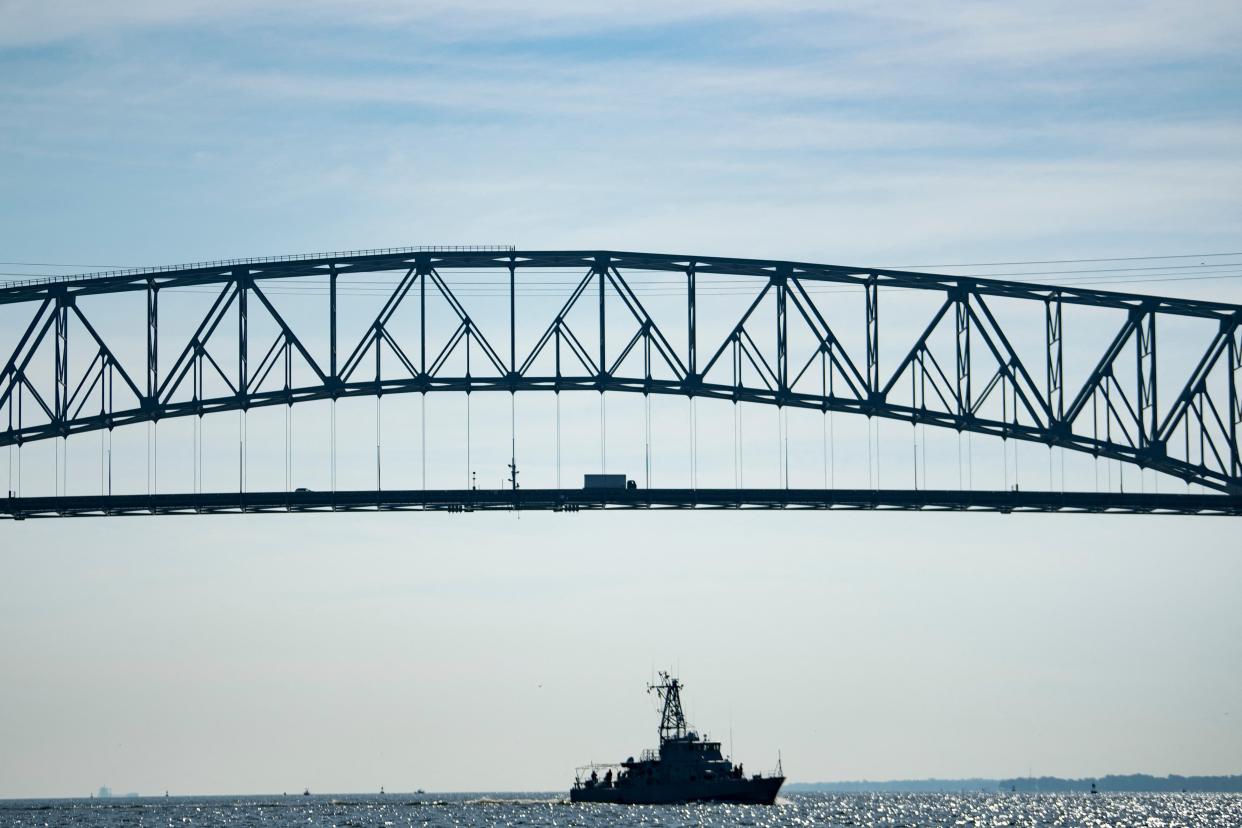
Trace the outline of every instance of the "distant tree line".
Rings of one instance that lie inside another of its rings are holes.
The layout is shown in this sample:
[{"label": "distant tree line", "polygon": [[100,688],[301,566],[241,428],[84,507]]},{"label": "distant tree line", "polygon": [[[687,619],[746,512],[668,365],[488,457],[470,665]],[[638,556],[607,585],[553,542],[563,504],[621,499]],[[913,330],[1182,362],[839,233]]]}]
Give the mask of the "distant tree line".
[{"label": "distant tree line", "polygon": [[1129,774],[1125,775],[1109,775],[1097,778],[1069,779],[1046,777],[1000,780],[1001,789],[1025,792],[1057,792],[1090,791],[1093,782],[1099,792],[1242,792],[1242,775],[1218,776],[1188,776],[1172,775],[1161,777],[1144,774]]},{"label": "distant tree line", "polygon": [[1094,784],[1098,792],[1242,792],[1242,775],[1212,776],[1188,776],[1172,775],[1161,777],[1144,774],[1128,774],[1073,779],[1047,776],[1006,779],[988,779],[984,778],[825,782],[787,784],[785,790],[792,792],[964,792],[969,791],[1039,793],[1089,792]]}]

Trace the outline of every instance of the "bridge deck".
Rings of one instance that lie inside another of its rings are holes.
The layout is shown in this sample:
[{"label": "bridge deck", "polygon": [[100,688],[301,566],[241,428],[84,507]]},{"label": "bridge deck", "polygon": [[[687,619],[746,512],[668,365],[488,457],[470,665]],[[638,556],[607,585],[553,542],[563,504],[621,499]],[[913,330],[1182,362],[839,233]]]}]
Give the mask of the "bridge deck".
[{"label": "bridge deck", "polygon": [[570,511],[612,509],[810,509],[1100,513],[1242,515],[1242,496],[1214,494],[1118,493],[1073,492],[837,489],[640,489],[636,490],[562,489],[453,489],[445,490],[373,490],[124,495],[0,498],[0,518],[23,518],[151,514],[190,514],[417,510],[454,512],[524,510]]}]

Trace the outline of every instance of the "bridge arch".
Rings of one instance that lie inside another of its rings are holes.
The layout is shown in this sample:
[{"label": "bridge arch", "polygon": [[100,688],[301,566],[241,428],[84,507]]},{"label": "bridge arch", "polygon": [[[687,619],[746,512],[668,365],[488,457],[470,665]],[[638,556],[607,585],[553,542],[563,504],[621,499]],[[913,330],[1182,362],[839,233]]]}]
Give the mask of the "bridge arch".
[{"label": "bridge arch", "polygon": [[[673,395],[856,414],[1032,442],[1119,460],[1230,494],[1242,493],[1242,306],[1015,281],[797,262],[608,251],[520,251],[509,248],[404,248],[384,250],[226,261],[15,282],[0,286],[0,307],[24,320],[0,373],[0,447],[138,423],[319,400],[404,393],[576,391]],[[108,296],[137,303],[145,310],[144,347],[124,349],[104,332],[93,304]],[[191,291],[208,295],[172,350],[161,349],[162,298]],[[350,336],[339,319],[343,294],[375,274],[385,274],[374,314]],[[294,320],[280,309],[279,291],[313,283],[326,301],[318,323]],[[1112,325],[1080,341],[1064,322],[1073,308],[1105,314]],[[1161,346],[1157,331],[1191,322],[1203,333],[1197,340]],[[896,294],[918,296],[920,312],[881,315]],[[733,311],[704,310],[710,296],[732,295]],[[1036,326],[1016,324],[1001,307],[1022,307]],[[542,291],[533,311],[522,292],[536,284]],[[1080,379],[1070,383],[1067,365],[1077,365]],[[661,285],[658,311],[649,297]],[[548,273],[562,279],[544,290]]]}]

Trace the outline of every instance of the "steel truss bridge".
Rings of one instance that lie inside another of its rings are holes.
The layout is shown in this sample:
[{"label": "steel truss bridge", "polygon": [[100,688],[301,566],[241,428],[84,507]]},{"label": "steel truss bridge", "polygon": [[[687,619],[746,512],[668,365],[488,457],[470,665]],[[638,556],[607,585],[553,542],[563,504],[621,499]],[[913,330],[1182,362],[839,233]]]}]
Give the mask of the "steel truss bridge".
[{"label": "steel truss bridge", "polygon": [[[36,497],[10,496],[0,509],[5,516],[200,512],[382,509],[793,508],[950,509],[1238,514],[1242,509],[1242,306],[1018,281],[796,262],[607,251],[530,251],[507,248],[404,248],[105,272],[0,284],[0,302],[24,321],[0,373],[0,446],[16,446],[133,424],[321,400],[403,393],[573,391],[675,395],[861,415],[1041,444],[1132,464],[1200,487],[1187,494],[866,489],[651,489],[605,493],[578,490],[257,492]],[[339,323],[339,293],[369,274],[388,274],[390,288],[369,323],[356,332]],[[177,328],[179,347],[161,352],[161,298],[188,289],[211,294],[191,325]],[[327,306],[312,326],[286,318],[272,297],[281,287],[313,282],[324,286]],[[141,354],[112,340],[99,320],[124,296],[145,306]],[[563,295],[531,314],[519,298],[530,273],[569,274]],[[499,275],[501,312],[482,313],[458,276],[483,271]],[[706,333],[705,296],[724,284],[747,297],[716,332]],[[651,313],[641,299],[641,278],[676,279],[676,310]],[[921,297],[924,315],[880,313],[894,294]],[[1091,345],[1062,320],[1085,309],[1097,314]],[[1157,332],[1194,324],[1199,338],[1157,338]],[[1176,352],[1185,368],[1171,368],[1162,353]],[[823,293],[853,294],[850,303]]]}]

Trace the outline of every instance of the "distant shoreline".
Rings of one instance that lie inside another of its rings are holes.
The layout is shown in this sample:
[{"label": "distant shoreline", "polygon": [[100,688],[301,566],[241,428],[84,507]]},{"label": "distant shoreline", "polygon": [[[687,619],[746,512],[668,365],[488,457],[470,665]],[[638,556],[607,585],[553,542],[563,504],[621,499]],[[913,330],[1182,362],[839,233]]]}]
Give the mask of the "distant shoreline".
[{"label": "distant shoreline", "polygon": [[1035,793],[1091,792],[1093,784],[1098,792],[1153,793],[1184,792],[1242,792],[1242,775],[1200,776],[1169,775],[1161,777],[1144,774],[1113,775],[1095,777],[1067,778],[1046,776],[1005,779],[989,778],[937,779],[871,781],[867,780],[830,782],[794,782],[785,784],[784,791],[792,793],[824,792],[829,793],[895,792],[967,792],[974,791]]},{"label": "distant shoreline", "polygon": [[[1242,775],[1200,776],[1171,775],[1160,777],[1142,774],[1077,778],[1031,777],[1010,779],[982,778],[891,780],[867,780],[824,782],[786,782],[781,793],[1089,793],[1093,782],[1099,793],[1242,793]],[[367,791],[311,793],[310,799],[367,799],[381,796],[393,801],[413,798],[423,802],[440,801],[456,802],[497,798],[508,799],[555,800],[565,796],[564,790],[547,791],[429,791],[421,792],[389,791],[386,795]],[[81,796],[0,796],[0,803],[64,801],[72,801],[121,804],[128,799],[160,800],[171,799],[235,800],[239,799],[300,801],[304,797],[299,793],[252,793],[225,794],[126,794],[101,797],[96,794]]]}]

